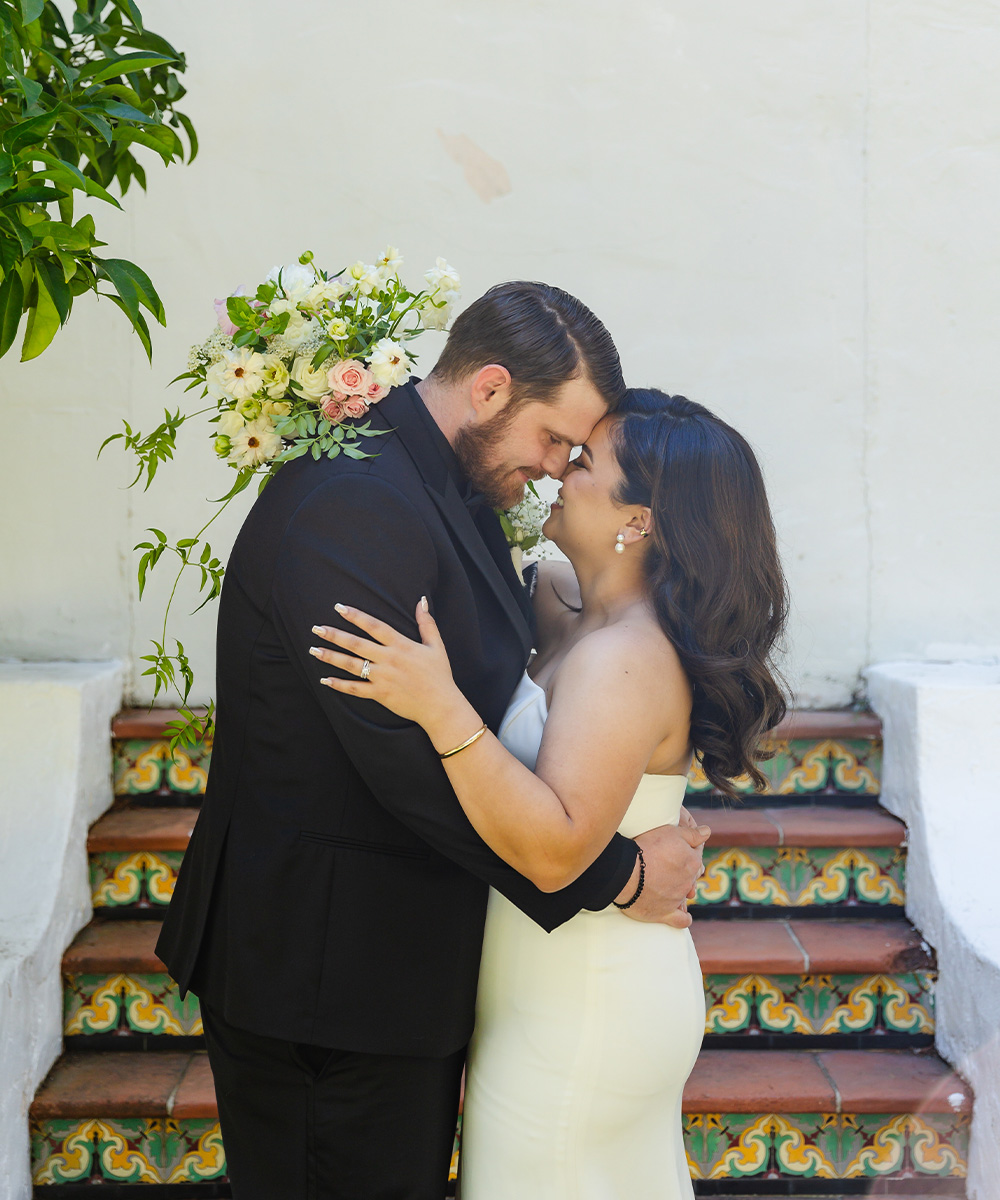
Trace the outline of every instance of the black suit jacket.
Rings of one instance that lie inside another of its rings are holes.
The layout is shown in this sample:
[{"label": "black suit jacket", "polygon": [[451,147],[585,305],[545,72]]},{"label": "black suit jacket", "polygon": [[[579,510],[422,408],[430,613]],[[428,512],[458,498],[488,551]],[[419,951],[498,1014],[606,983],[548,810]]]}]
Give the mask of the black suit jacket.
[{"label": "black suit jacket", "polygon": [[411,384],[393,391],[373,412],[374,423],[395,431],[373,441],[377,457],[368,461],[299,459],[283,467],[255,503],[234,545],[220,602],[217,648],[217,732],[204,802],[156,950],[184,991],[189,987],[238,1027],[273,1037],[371,1053],[444,1055],[464,1046],[471,1033],[488,887],[492,885],[548,931],[586,907],[602,908],[625,886],[634,864],[634,845],[618,836],[580,879],[560,893],[544,894],[495,855],[475,833],[459,805],[439,758],[422,729],[369,702],[341,695],[318,683],[329,669],[308,654],[314,624],[336,623],[335,602],[358,606],[416,638],[415,603],[427,594],[447,647],[458,685],[495,732],[528,659],[531,643],[529,600],[514,571],[499,524],[489,510],[470,512],[452,451]]}]

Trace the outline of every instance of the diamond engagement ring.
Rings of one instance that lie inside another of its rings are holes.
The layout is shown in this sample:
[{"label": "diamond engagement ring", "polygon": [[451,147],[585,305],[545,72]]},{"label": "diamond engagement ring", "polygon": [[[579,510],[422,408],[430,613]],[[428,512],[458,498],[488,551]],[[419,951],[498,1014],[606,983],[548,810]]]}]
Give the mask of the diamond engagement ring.
[{"label": "diamond engagement ring", "polygon": [[371,664],[370,660],[366,659],[363,662],[360,672],[360,679],[363,681],[369,681],[370,676]]}]

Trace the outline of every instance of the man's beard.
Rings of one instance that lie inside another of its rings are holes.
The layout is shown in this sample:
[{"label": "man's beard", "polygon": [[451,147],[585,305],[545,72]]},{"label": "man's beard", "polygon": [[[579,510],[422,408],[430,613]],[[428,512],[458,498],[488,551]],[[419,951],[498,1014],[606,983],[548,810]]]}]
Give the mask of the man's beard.
[{"label": "man's beard", "polygon": [[454,450],[465,475],[476,490],[481,492],[491,507],[505,509],[513,507],[523,499],[524,484],[520,477],[514,477],[515,468],[496,461],[495,451],[502,444],[506,431],[516,415],[516,406],[509,404],[488,422],[482,425],[464,425],[456,433]]}]

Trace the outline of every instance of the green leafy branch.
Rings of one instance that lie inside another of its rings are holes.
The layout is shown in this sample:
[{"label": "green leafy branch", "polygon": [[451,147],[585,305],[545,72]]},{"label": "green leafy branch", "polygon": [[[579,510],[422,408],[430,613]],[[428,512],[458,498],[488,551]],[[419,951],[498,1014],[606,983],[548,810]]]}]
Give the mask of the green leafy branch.
[{"label": "green leafy branch", "polygon": [[185,159],[179,129],[187,136],[189,163],[197,154],[197,138],[190,119],[175,108],[186,92],[178,79],[186,60],[164,39],[146,28],[135,0],[77,0],[70,26],[53,0],[0,0],[0,357],[12,347],[27,312],[21,355],[22,362],[41,355],[68,319],[75,299],[89,290],[109,299],[125,313],[149,357],[153,350],[144,310],[165,325],[164,308],[149,278],[138,266],[124,259],[101,257],[93,215],[74,216],[76,197],[85,196],[122,209],[108,189],[114,185],[123,197],[133,182],[146,189],[145,169],[132,151],[138,146],[152,150],[167,164]]}]

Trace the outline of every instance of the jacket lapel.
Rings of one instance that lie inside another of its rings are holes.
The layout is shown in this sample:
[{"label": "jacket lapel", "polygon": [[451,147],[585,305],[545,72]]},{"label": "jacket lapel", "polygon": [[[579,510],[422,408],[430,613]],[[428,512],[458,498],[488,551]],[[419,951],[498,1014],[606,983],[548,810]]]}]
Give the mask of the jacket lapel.
[{"label": "jacket lapel", "polygon": [[438,508],[445,522],[468,556],[480,571],[510,620],[516,628],[521,641],[525,662],[532,648],[533,640],[529,623],[461,497],[453,479],[449,475],[443,496],[433,485],[425,481],[426,490]]},{"label": "jacket lapel", "polygon": [[[526,661],[534,643],[528,608],[520,605],[512,587],[525,591],[513,578],[513,564],[508,563],[512,580],[507,580],[466,505],[426,422],[415,406],[422,403],[411,382],[393,392],[373,410],[390,427],[395,429],[401,442],[423,479],[426,490],[438,509],[445,523],[493,592],[505,613],[518,632]],[[527,605],[527,595],[522,600]]]}]

